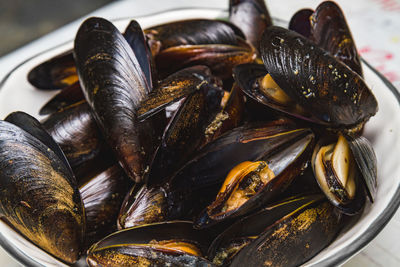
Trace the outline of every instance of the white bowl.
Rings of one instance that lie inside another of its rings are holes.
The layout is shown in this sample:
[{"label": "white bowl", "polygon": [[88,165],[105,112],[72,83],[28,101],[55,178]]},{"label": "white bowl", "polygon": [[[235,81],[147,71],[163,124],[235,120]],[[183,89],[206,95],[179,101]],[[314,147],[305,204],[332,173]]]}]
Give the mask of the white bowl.
[{"label": "white bowl", "polygon": [[[397,209],[400,203],[400,169],[397,158],[400,147],[399,137],[400,133],[400,94],[392,84],[378,72],[370,66],[367,62],[363,61],[363,68],[366,83],[371,87],[378,101],[379,111],[365,126],[364,136],[370,140],[376,153],[378,161],[378,185],[376,198],[373,204],[368,203],[361,215],[353,225],[344,231],[326,248],[306,263],[303,266],[328,266],[341,264],[360,250],[378,234],[388,222]],[[39,91],[27,82],[27,74],[32,68],[40,63],[72,48],[74,36],[71,36],[71,41],[29,58],[10,72],[0,84],[0,118],[4,118],[9,113],[18,110],[24,111],[40,119],[38,112],[39,108],[57,92],[51,91]],[[59,261],[23,238],[5,223],[0,220],[0,245],[22,264],[30,266],[66,266]],[[137,18],[136,19],[144,29],[145,28],[170,21],[193,18],[227,18],[227,11],[215,9],[178,9]],[[124,30],[131,19],[121,19],[113,22],[120,30]],[[276,24],[281,25],[285,20],[276,19]]]}]

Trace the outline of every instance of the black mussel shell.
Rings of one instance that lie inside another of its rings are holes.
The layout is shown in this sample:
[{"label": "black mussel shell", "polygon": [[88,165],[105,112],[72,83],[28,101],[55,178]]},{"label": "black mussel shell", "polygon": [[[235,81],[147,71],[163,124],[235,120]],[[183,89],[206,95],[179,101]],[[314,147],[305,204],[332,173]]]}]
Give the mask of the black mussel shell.
[{"label": "black mussel shell", "polygon": [[151,187],[135,185],[126,196],[123,203],[122,203],[117,223],[119,229],[123,229],[156,222],[168,221],[168,205],[166,197],[167,195],[165,191],[162,187]]},{"label": "black mussel shell", "polygon": [[65,154],[72,168],[77,175],[80,176],[89,169],[89,166],[94,166],[89,162],[94,161],[102,154],[106,153],[107,149],[90,108],[87,103],[83,103],[69,107],[64,110],[54,113],[43,121],[43,126],[46,130],[58,144]]},{"label": "black mussel shell", "polygon": [[259,125],[255,124],[247,125],[233,129],[206,145],[173,176],[166,185],[170,207],[171,218],[180,218],[182,214],[186,215],[196,211],[198,212],[208,205],[215,197],[225,178],[231,169],[240,163],[246,161],[258,161],[273,151],[287,143],[288,137],[292,134],[284,134],[293,131],[292,136],[302,136],[307,130],[292,131],[298,128],[294,124],[287,120],[278,120]]},{"label": "black mussel shell", "polygon": [[302,9],[298,11],[292,16],[292,17],[289,23],[288,29],[296,32],[308,38],[311,38],[311,17],[314,12],[312,9]]},{"label": "black mussel shell", "polygon": [[235,25],[242,30],[248,41],[258,50],[263,31],[268,27],[272,25],[272,20],[266,7],[264,0],[229,0],[229,21]]},{"label": "black mussel shell", "polygon": [[357,136],[345,135],[356,162],[361,175],[362,179],[361,179],[364,184],[366,191],[371,202],[373,202],[376,193],[377,185],[377,159],[371,143],[365,137],[361,136]]},{"label": "black mussel shell", "polygon": [[47,90],[58,89],[63,88],[69,86],[78,81],[74,59],[71,51],[68,51],[51,59],[42,63],[31,70],[28,74],[28,81],[33,85],[39,89],[43,89]]},{"label": "black mussel shell", "polygon": [[331,1],[325,1],[319,5],[313,14],[310,21],[311,23],[311,38],[318,46],[327,51],[336,58],[343,62],[351,69],[362,76],[362,69],[360,59],[355,44],[354,40],[343,13],[339,6],[335,3]]},{"label": "black mussel shell", "polygon": [[74,53],[81,85],[86,99],[105,138],[117,157],[119,162],[129,177],[136,181],[140,181],[144,170],[143,151],[140,141],[136,111],[140,102],[146,97],[150,90],[142,70],[132,50],[120,32],[107,20],[99,18],[88,18],[81,26],[76,35]]},{"label": "black mussel shell", "polygon": [[104,169],[85,182],[79,189],[86,213],[86,233],[85,237],[86,247],[88,247],[105,236],[117,230],[117,226],[116,222],[120,207],[127,192],[132,185],[132,181],[125,175],[123,169],[118,165],[114,165]]},{"label": "black mussel shell", "polygon": [[233,168],[229,173],[214,202],[201,212],[194,222],[195,228],[200,228],[209,227],[213,224],[247,214],[263,206],[278,196],[291,184],[292,180],[303,172],[307,165],[314,147],[314,135],[310,129],[295,129],[279,134],[286,137],[285,142],[274,149],[269,149],[267,153],[256,162],[250,161],[243,162]]},{"label": "black mussel shell", "polygon": [[200,146],[204,141],[206,134],[207,127],[221,109],[221,101],[223,93],[221,89],[213,87],[206,83],[202,87],[184,99],[179,108],[173,116],[165,131],[158,149],[151,164],[146,184],[150,186],[161,184],[169,178]]},{"label": "black mussel shell", "polygon": [[238,127],[242,124],[244,111],[244,99],[243,94],[239,87],[234,83],[230,92],[229,93],[225,92],[224,96],[221,102],[222,110],[216,114],[213,120],[207,126],[205,132],[205,139],[201,146],[213,141],[224,133],[234,128]]},{"label": "black mussel shell", "polygon": [[47,146],[55,153],[68,169],[71,175],[67,176],[72,178],[71,183],[75,184],[76,180],[68,160],[67,160],[66,156],[61,148],[54,139],[47,131],[46,127],[33,117],[28,114],[23,112],[18,111],[9,114],[4,120],[13,124],[19,127],[35,137],[45,145]]},{"label": "black mussel shell", "polygon": [[59,111],[63,110],[72,105],[76,104],[76,105],[82,102],[86,102],[81,88],[79,82],[73,84],[64,88],[57,94],[52,98],[40,109],[39,114],[44,115],[52,114]]},{"label": "black mussel shell", "polygon": [[118,266],[210,266],[213,265],[202,256],[206,249],[208,243],[206,236],[200,232],[193,230],[191,222],[179,221],[151,224],[122,230],[112,234],[95,244],[89,249],[87,261],[90,266],[101,266],[105,264],[110,264]]},{"label": "black mussel shell", "polygon": [[[343,226],[340,214],[320,195],[310,195],[291,198],[282,201],[269,206],[262,210],[238,221],[221,234],[212,244],[209,251],[209,257],[213,258],[213,262],[218,265],[242,266],[244,261],[251,266],[297,266],[307,261],[330,243],[336,236]],[[222,252],[228,248],[227,256]]]},{"label": "black mussel shell", "polygon": [[230,23],[216,20],[198,19],[193,19],[191,20],[184,20],[160,25],[149,28],[144,31],[153,55],[157,55],[161,51],[171,47],[186,45],[222,44],[237,45],[237,36],[245,38],[242,32],[237,27]]},{"label": "black mussel shell", "polygon": [[79,258],[83,244],[85,224],[85,216],[82,203],[78,189],[70,170],[54,151],[38,139],[24,130],[8,122],[0,121],[0,180],[1,186],[0,195],[0,216],[15,228],[29,240],[47,252],[65,262],[72,264]]},{"label": "black mussel shell", "polygon": [[336,128],[352,128],[364,123],[377,112],[377,101],[372,93],[360,76],[351,70],[345,65],[304,37],[292,31],[279,27],[271,26],[264,32],[261,47],[261,54],[266,69],[273,79],[289,97],[318,119],[317,123]]},{"label": "black mussel shell", "polygon": [[240,64],[252,62],[256,58],[255,49],[243,40],[238,40],[238,45],[215,44],[201,45],[184,45],[171,47],[160,52],[155,59],[157,68],[161,76],[165,76],[178,70],[189,66],[198,65],[205,65],[209,67],[214,75],[222,79],[227,79],[231,77],[233,67]]},{"label": "black mussel shell", "polygon": [[148,97],[140,103],[140,107],[137,112],[139,120],[143,120],[161,111],[168,105],[175,103],[184,97],[201,88],[205,83],[220,83],[211,76],[209,68],[205,66],[193,66],[181,70],[169,76],[160,82],[160,84],[150,93]]},{"label": "black mussel shell", "polygon": [[155,77],[153,77],[153,69],[151,64],[153,60],[152,57],[151,52],[147,45],[145,37],[141,27],[136,20],[132,20],[127,27],[123,35],[126,40],[131,47],[146,78],[146,80],[150,88],[154,87],[153,86],[153,81],[155,81]]}]

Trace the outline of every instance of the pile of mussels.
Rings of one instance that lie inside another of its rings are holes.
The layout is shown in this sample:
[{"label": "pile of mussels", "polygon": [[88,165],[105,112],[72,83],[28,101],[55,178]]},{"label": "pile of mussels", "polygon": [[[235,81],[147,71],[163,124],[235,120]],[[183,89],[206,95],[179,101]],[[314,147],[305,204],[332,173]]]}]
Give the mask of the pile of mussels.
[{"label": "pile of mussels", "polygon": [[291,19],[288,30],[273,25],[263,0],[230,0],[229,21],[198,19],[172,22],[142,30],[137,21],[132,21],[122,35],[108,20],[92,17],[82,23],[76,36],[73,50],[44,62],[29,72],[28,81],[39,89],[63,89],[39,111],[48,117],[41,122],[22,112],[14,112],[0,122],[0,217],[27,239],[64,263],[72,264],[84,256],[89,266],[215,266],[223,265],[240,266],[292,266],[305,262],[331,243],[352,215],[359,214],[368,198],[372,203],[376,186],[376,158],[370,143],[361,135],[364,125],[377,111],[377,101],[363,80],[360,59],[341,9],[334,2],[323,2],[315,10],[305,9],[298,11]]}]

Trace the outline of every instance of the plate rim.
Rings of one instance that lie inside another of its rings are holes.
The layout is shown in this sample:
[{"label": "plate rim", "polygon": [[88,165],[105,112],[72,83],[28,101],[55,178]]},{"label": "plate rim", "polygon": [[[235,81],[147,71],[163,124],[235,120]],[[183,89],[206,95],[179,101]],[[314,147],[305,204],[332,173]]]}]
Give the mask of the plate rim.
[{"label": "plate rim", "polygon": [[[375,219],[370,225],[364,235],[359,238],[349,245],[340,249],[339,253],[327,257],[322,261],[314,263],[323,266],[341,265],[354,256],[360,251],[379,234],[390,221],[400,206],[400,185],[399,185],[389,203]],[[202,10],[207,11],[222,12],[220,13],[228,14],[228,10],[221,8],[191,8],[183,7],[181,8],[172,8],[140,16],[129,17],[109,18],[110,21],[114,22],[151,17],[167,13],[178,12],[190,12]],[[17,261],[23,264],[29,263],[29,265],[42,266],[28,255],[19,250],[15,247],[10,246],[9,243],[4,241],[5,237],[0,232],[0,244],[11,257]],[[64,42],[48,48],[22,61],[5,74],[0,82],[0,91],[9,78],[13,73],[27,62],[48,52],[66,45],[73,41],[73,38]],[[361,61],[380,79],[393,95],[397,101],[398,107],[400,107],[400,92],[388,79],[363,58],[361,56]],[[287,23],[287,21],[281,18],[273,17],[273,20]],[[307,262],[306,262],[301,265],[307,265]],[[87,18],[81,18],[82,21]]]}]

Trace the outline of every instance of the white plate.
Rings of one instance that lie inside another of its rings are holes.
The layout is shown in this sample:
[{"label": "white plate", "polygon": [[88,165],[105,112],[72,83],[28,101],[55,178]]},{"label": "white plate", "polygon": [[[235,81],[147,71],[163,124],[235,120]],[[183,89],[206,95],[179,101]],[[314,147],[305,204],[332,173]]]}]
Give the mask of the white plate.
[{"label": "white plate", "polygon": [[[303,266],[321,266],[336,265],[342,263],[361,249],[379,233],[390,219],[397,209],[400,203],[400,168],[398,162],[398,152],[400,148],[400,95],[393,85],[367,63],[363,62],[364,75],[366,82],[372,89],[378,101],[379,111],[365,126],[364,136],[370,140],[375,150],[378,161],[378,187],[375,203],[367,204],[362,215],[352,227],[342,232],[334,242],[305,264]],[[56,92],[48,92],[35,89],[26,81],[27,73],[36,65],[54,56],[72,48],[72,41],[62,45],[28,59],[12,70],[0,84],[0,117],[3,118],[11,112],[18,110],[24,111],[40,119],[37,111]],[[10,227],[0,221],[0,244],[22,264],[29,265],[61,266],[60,262],[35,246],[19,237]],[[213,9],[179,9],[137,18],[138,22],[144,28],[175,20],[191,18],[220,18],[228,16],[226,11]],[[123,19],[113,22],[120,30],[124,30],[131,19]]]}]

